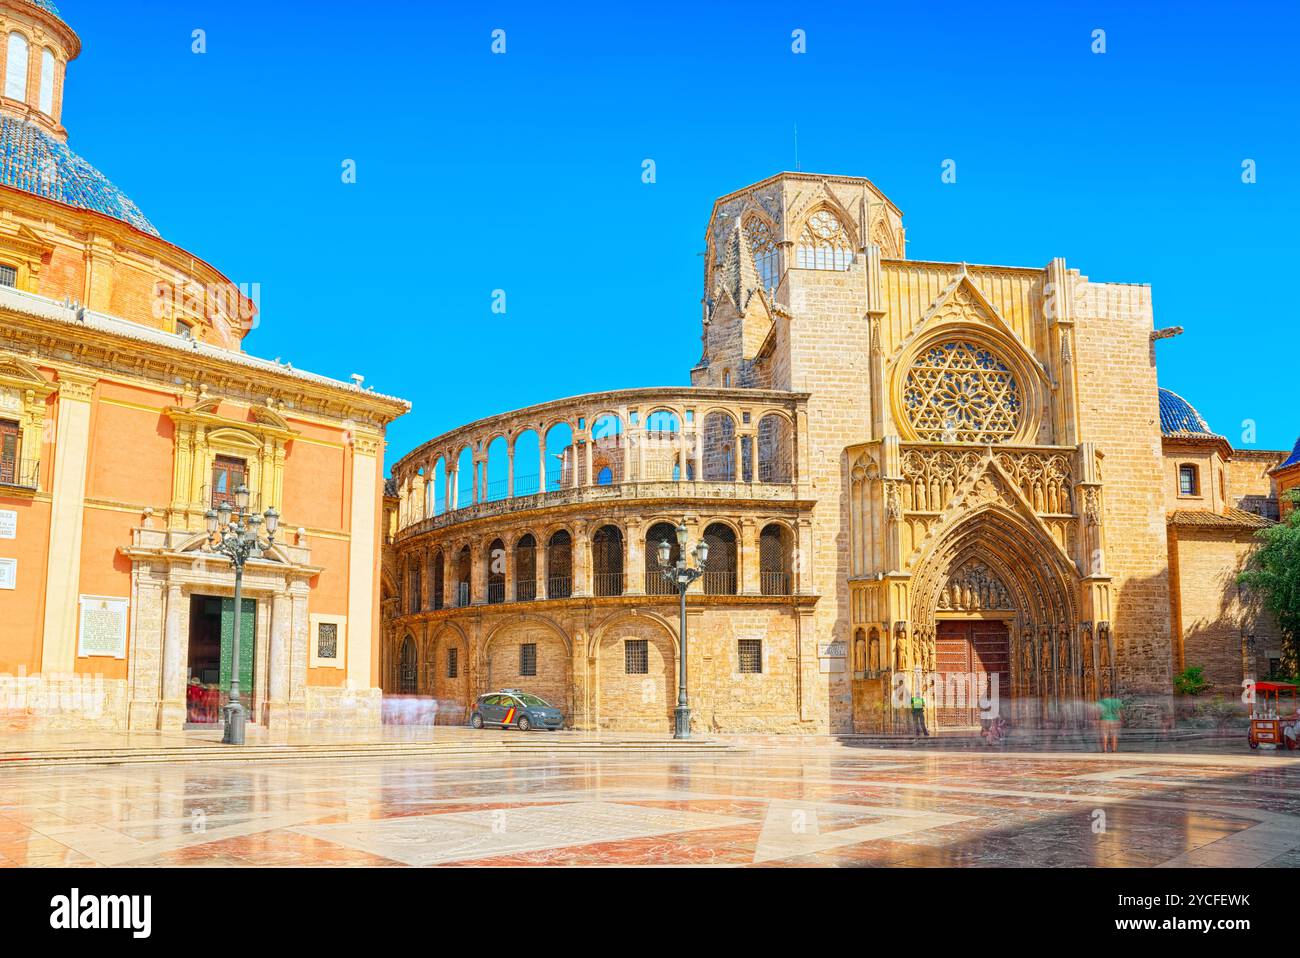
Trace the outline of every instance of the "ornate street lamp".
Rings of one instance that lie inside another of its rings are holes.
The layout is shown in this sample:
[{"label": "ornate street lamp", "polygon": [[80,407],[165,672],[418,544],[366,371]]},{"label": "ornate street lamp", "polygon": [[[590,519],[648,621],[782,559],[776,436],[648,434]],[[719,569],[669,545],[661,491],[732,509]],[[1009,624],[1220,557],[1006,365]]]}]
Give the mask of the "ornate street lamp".
[{"label": "ornate street lamp", "polygon": [[232,633],[231,681],[229,701],[225,709],[225,725],[222,743],[242,746],[245,741],[245,711],[240,702],[239,676],[240,670],[240,636],[242,624],[242,578],[245,561],[259,557],[273,546],[280,516],[274,508],[268,508],[263,515],[247,513],[250,497],[248,488],[241,483],[235,493],[235,506],[238,511],[232,515],[232,506],[224,500],[216,510],[208,510],[205,515],[208,538],[205,551],[224,555],[229,559],[235,574],[234,607],[235,611]]},{"label": "ornate street lamp", "polygon": [[696,559],[696,567],[689,567],[687,560],[687,544],[688,532],[684,522],[675,529],[679,548],[679,557],[675,564],[671,562],[672,547],[668,539],[659,543],[657,557],[662,574],[677,587],[680,598],[680,620],[679,679],[678,702],[675,711],[674,739],[690,739],[690,712],[687,696],[687,639],[686,594],[691,584],[703,575],[709,552],[707,541],[700,540],[692,550]]}]

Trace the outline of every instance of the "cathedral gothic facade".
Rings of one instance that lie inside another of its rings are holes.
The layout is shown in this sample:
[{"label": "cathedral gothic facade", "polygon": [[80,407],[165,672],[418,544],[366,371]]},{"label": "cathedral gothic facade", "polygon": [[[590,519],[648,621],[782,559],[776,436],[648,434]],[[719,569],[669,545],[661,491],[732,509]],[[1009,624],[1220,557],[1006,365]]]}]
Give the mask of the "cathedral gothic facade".
[{"label": "cathedral gothic facade", "polygon": [[[575,727],[659,731],[671,729],[680,643],[676,594],[657,568],[661,541],[677,556],[675,525],[711,545],[704,576],[688,595],[686,653],[694,727],[714,731],[874,732],[899,727],[898,693],[921,684],[939,727],[969,727],[978,717],[952,690],[998,688],[1001,707],[1032,720],[1079,721],[1079,703],[1111,693],[1158,704],[1179,668],[1202,663],[1221,689],[1260,672],[1281,642],[1265,618],[1236,598],[1235,573],[1260,528],[1277,518],[1276,453],[1240,453],[1157,385],[1155,325],[1148,286],[1094,282],[1059,258],[1039,267],[990,266],[908,259],[902,212],[867,179],[784,172],[715,201],[706,232],[702,351],[687,388],[622,390],[558,400],[476,422],[429,441],[396,462],[386,501],[389,543],[383,572],[384,686],[387,692],[433,695],[447,721],[460,722],[475,695],[505,687],[534,691],[563,708]],[[1197,466],[1200,486],[1186,487],[1186,465]]]}]

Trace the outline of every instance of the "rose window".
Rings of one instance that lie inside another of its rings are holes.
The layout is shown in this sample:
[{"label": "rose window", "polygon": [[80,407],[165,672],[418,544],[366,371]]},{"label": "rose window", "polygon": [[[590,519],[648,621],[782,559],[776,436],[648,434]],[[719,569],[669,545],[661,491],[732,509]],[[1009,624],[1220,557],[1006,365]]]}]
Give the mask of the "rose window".
[{"label": "rose window", "polygon": [[998,356],[986,348],[965,341],[954,341],[932,346],[919,356],[908,371],[903,394],[904,410],[920,439],[944,442],[995,443],[1007,441],[1017,433],[1021,420],[1023,404],[1015,375]]}]

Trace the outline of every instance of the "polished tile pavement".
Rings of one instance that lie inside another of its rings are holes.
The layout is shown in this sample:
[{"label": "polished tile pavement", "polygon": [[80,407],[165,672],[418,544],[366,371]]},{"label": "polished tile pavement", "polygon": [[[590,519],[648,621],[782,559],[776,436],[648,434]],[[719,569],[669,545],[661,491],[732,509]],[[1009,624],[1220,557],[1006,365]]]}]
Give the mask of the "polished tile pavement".
[{"label": "polished tile pavement", "polygon": [[731,751],[650,754],[606,748],[596,752],[371,756],[300,762],[206,763],[0,769],[0,866],[247,866],[603,865],[1162,866],[1289,866],[1300,864],[1300,761],[1276,754],[1147,754],[955,753],[916,750],[764,745]]}]

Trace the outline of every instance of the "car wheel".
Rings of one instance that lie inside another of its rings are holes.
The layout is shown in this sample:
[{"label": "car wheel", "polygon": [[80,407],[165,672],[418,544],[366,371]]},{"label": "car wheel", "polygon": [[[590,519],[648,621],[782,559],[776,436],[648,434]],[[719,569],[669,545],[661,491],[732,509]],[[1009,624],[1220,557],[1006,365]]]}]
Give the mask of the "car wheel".
[{"label": "car wheel", "polygon": [[518,720],[517,724],[520,731],[528,732],[531,728],[531,723],[527,716],[523,714]]},{"label": "car wheel", "polygon": [[482,716],[478,713],[474,713],[471,718],[470,725],[476,729],[482,729],[484,724]]}]

